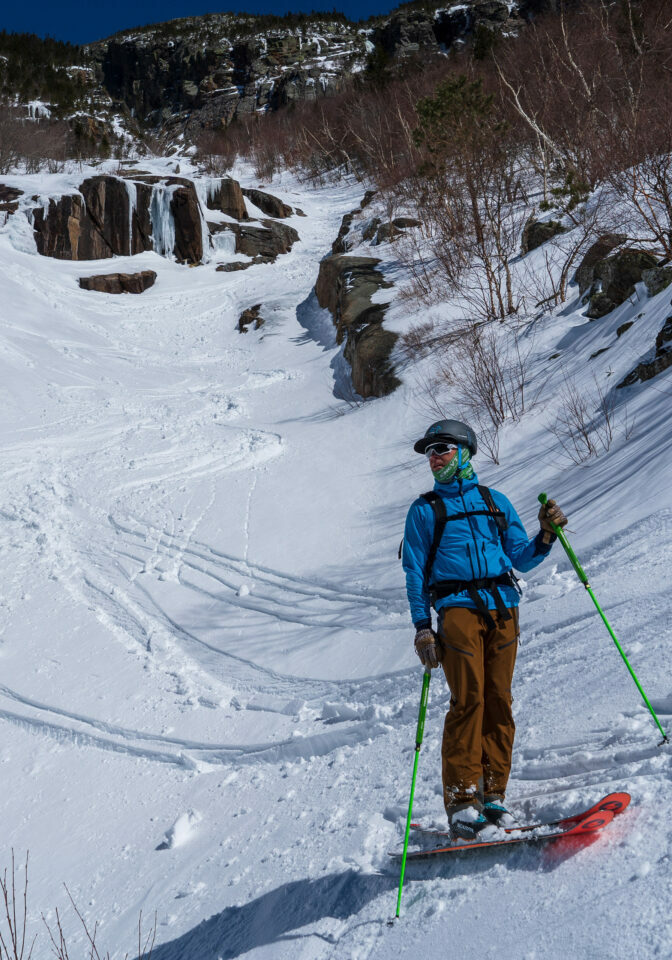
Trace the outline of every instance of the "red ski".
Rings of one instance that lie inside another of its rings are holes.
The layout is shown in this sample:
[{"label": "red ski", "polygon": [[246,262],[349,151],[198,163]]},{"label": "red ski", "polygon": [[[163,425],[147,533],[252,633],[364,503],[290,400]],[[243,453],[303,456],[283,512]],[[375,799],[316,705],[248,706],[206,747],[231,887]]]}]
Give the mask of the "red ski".
[{"label": "red ski", "polygon": [[[564,828],[601,812],[610,811],[616,816],[625,810],[632,799],[628,793],[620,792],[607,795],[591,807],[569,816],[549,821],[506,828],[502,828],[503,832],[512,833],[531,831],[543,827]],[[422,827],[420,823],[411,823],[411,829],[428,836],[450,838],[450,831],[440,831],[435,829]]]},{"label": "red ski", "polygon": [[[500,839],[477,841],[464,841],[458,840],[446,846],[438,846],[428,849],[407,851],[407,860],[427,859],[439,855],[471,850],[507,846],[520,843],[542,843],[563,838],[584,836],[598,832],[613,820],[614,814],[610,809],[585,816],[576,822],[570,820],[567,828],[562,828],[540,825],[521,831],[512,831]],[[402,858],[403,852],[390,852],[391,857],[398,860]]]}]

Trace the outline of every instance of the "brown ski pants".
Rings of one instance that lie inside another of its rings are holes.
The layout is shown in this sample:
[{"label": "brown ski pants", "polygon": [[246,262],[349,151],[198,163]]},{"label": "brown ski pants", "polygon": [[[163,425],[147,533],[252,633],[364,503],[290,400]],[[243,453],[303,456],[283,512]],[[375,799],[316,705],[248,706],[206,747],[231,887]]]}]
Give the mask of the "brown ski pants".
[{"label": "brown ski pants", "polygon": [[450,708],[445,719],[442,747],[442,769],[444,801],[447,810],[456,805],[475,801],[481,794],[504,797],[510,772],[515,726],[512,714],[511,685],[518,644],[518,608],[510,608],[511,619],[505,621],[494,611],[490,611],[495,623],[495,629],[489,628],[484,618],[475,610],[462,607],[447,607],[439,612],[439,635],[442,651],[442,664],[451,693]]}]

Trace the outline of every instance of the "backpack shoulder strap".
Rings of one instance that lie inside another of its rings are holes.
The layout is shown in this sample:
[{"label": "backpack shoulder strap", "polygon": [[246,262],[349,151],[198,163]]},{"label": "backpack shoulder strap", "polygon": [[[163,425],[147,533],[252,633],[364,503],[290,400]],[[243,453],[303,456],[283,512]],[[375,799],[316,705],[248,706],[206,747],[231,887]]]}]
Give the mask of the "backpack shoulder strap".
[{"label": "backpack shoulder strap", "polygon": [[505,514],[496,505],[490,489],[486,486],[478,484],[477,489],[483,498],[499,529],[500,537],[503,541],[504,534],[509,525]]},{"label": "backpack shoulder strap", "polygon": [[448,519],[445,504],[442,498],[436,491],[433,490],[421,495],[421,499],[423,499],[431,505],[435,518],[433,537],[428,554],[424,572],[424,580],[426,586],[429,582],[429,580],[443,534]]}]

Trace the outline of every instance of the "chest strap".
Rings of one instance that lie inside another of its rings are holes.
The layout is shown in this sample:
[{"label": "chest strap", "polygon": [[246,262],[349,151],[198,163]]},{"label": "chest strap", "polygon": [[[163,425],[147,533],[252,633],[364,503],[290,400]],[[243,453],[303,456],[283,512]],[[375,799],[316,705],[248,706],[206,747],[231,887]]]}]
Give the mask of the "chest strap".
[{"label": "chest strap", "polygon": [[498,586],[512,586],[520,592],[516,579],[510,571],[497,577],[471,580],[466,581],[452,580],[437,581],[429,586],[429,594],[432,605],[436,608],[437,601],[451,595],[467,592],[477,611],[484,619],[489,629],[494,629],[496,625],[491,613],[480,595],[479,590],[486,590],[493,598],[496,610],[500,618],[506,621],[511,619],[511,615],[503,600]]}]

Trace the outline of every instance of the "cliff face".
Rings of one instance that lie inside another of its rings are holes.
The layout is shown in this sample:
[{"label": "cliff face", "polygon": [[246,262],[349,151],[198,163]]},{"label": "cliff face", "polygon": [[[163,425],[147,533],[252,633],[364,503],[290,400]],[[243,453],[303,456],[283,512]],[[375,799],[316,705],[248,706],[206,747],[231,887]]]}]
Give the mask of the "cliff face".
[{"label": "cliff face", "polygon": [[[493,29],[516,29],[528,7],[496,0],[472,0],[435,11],[399,11],[364,26],[344,20],[307,18],[299,26],[266,28],[262,18],[243,18],[225,14],[176,21],[138,32],[128,32],[87,47],[97,66],[99,76],[108,94],[127,108],[136,119],[156,125],[172,119],[181,121],[189,134],[201,128],[222,128],[235,118],[262,110],[271,110],[297,100],[309,100],[336,94],[350,76],[364,70],[367,56],[378,48],[391,57],[438,54],[471,33],[480,24]],[[547,1],[537,0],[535,7]]]},{"label": "cliff face", "polygon": [[353,25],[336,22],[315,23],[313,31],[286,31],[261,32],[237,39],[232,33],[234,25],[222,14],[219,32],[211,25],[205,38],[199,38],[198,27],[187,27],[173,38],[165,38],[160,33],[116,38],[93,45],[89,48],[97,63],[101,81],[112,98],[122,103],[140,120],[158,124],[176,116],[183,120],[188,130],[226,126],[233,118],[265,109],[273,109],[295,100],[312,99],[333,94],[341,88],[344,77],[363,66],[370,44],[364,31],[358,31]]}]

